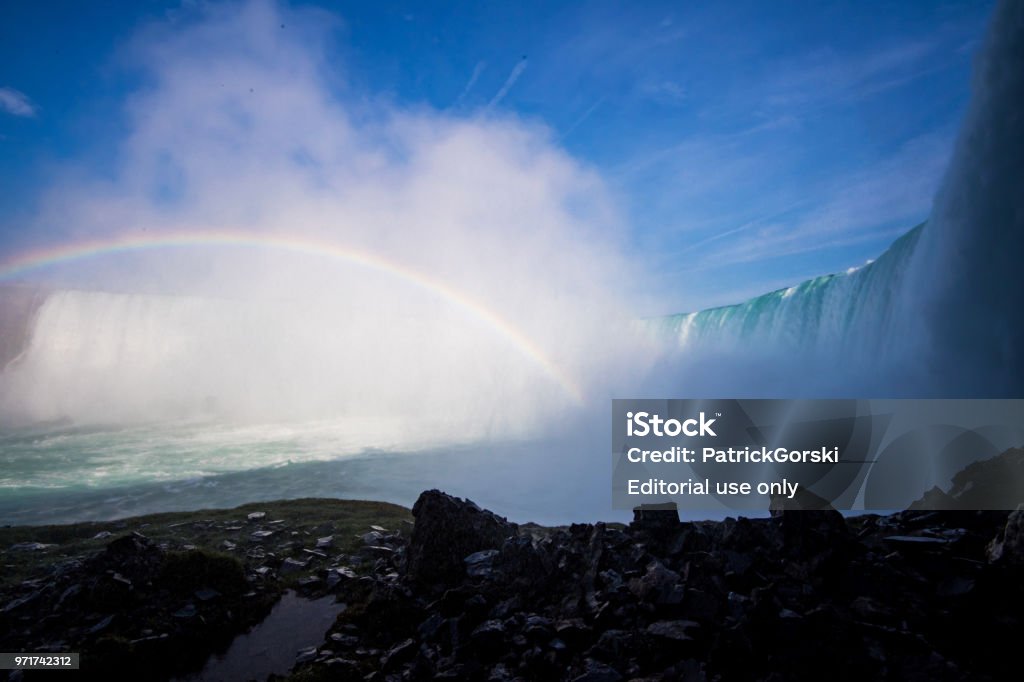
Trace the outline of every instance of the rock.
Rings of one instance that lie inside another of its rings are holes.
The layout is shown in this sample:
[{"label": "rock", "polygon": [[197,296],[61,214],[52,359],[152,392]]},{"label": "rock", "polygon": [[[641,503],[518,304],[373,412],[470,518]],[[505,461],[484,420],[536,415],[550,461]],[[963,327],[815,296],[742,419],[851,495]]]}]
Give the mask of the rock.
[{"label": "rock", "polygon": [[317,657],[318,651],[317,646],[302,649],[297,652],[295,660],[295,664],[297,665],[311,661]]},{"label": "rock", "polygon": [[316,549],[325,549],[331,547],[333,540],[333,536],[326,536],[317,539],[316,544]]},{"label": "rock", "polygon": [[266,517],[266,513],[261,511],[262,512],[252,512],[247,515],[247,520],[250,522],[254,522],[262,520]]},{"label": "rock", "polygon": [[950,539],[936,537],[922,536],[897,535],[895,536],[888,536],[883,538],[884,541],[897,547],[908,548],[913,548],[917,547],[926,548],[933,548],[944,546],[950,543]]},{"label": "rock", "polygon": [[702,622],[716,621],[722,610],[721,601],[704,590],[690,588],[685,591],[683,603],[684,616]]},{"label": "rock", "polygon": [[590,637],[592,629],[584,623],[582,619],[576,618],[561,620],[555,624],[555,631],[558,636],[568,644],[572,646],[577,646]]},{"label": "rock", "polygon": [[274,535],[275,531],[269,530],[259,530],[261,531],[256,531],[250,534],[250,538],[254,541],[261,541]]},{"label": "rock", "polygon": [[483,623],[473,630],[470,636],[470,641],[473,645],[483,656],[488,657],[503,650],[506,636],[506,631],[503,622],[499,620],[488,620]]},{"label": "rock", "polygon": [[339,583],[356,579],[358,576],[352,569],[344,566],[339,567],[332,567],[328,569],[327,578],[327,582],[328,588],[332,588]]},{"label": "rock", "polygon": [[55,605],[55,608],[59,609],[67,600],[81,593],[82,589],[81,584],[76,583],[65,589],[60,595]]},{"label": "rock", "polygon": [[1007,509],[1024,503],[1024,448],[1013,448],[988,459],[974,462],[955,474],[949,494],[962,502],[966,502],[969,509]]},{"label": "rock", "polygon": [[1016,510],[1010,513],[1004,526],[996,537],[986,546],[986,554],[989,561],[994,563],[1018,566],[1024,564],[1024,503],[1017,506]]},{"label": "rock", "polygon": [[196,616],[197,614],[197,610],[194,604],[190,602],[186,604],[173,614],[175,618],[187,620]]},{"label": "rock", "polygon": [[279,571],[283,575],[285,575],[300,572],[306,570],[309,561],[304,561],[289,557],[284,560],[281,565]]},{"label": "rock", "polygon": [[385,536],[379,532],[373,530],[359,537],[364,545],[379,545]]},{"label": "rock", "polygon": [[488,577],[493,571],[493,565],[495,557],[499,554],[499,550],[494,549],[476,552],[466,557],[464,561],[466,568],[466,572],[469,577]]},{"label": "rock", "polygon": [[845,545],[849,532],[845,519],[830,503],[806,489],[801,488],[791,500],[782,495],[772,496],[770,504],[770,515],[781,533],[780,542],[790,551],[799,556],[803,556],[824,553],[830,556],[845,550]]},{"label": "rock", "polygon": [[48,544],[37,542],[24,542],[15,544],[10,547],[10,551],[40,551],[57,546],[54,544]]},{"label": "rock", "polygon": [[680,582],[681,578],[679,574],[667,568],[660,561],[653,561],[648,565],[645,573],[642,577],[634,579],[630,582],[630,591],[640,599],[661,605],[680,604],[683,600],[685,593],[685,588]]},{"label": "rock", "polygon": [[209,587],[205,587],[195,591],[194,596],[202,602],[206,602],[221,597],[221,592]]},{"label": "rock", "polygon": [[642,530],[657,533],[673,533],[678,530],[680,524],[676,502],[668,502],[657,504],[646,504],[635,507],[633,521],[630,527],[634,530]]},{"label": "rock", "polygon": [[699,624],[695,622],[686,620],[675,620],[673,621],[660,621],[652,623],[646,628],[646,633],[653,638],[669,641],[678,642],[686,642],[694,640],[691,633],[699,628]]},{"label": "rock", "polygon": [[409,661],[414,657],[418,648],[415,640],[408,638],[392,646],[385,655],[382,667],[385,671],[392,670]]},{"label": "rock", "polygon": [[572,678],[572,682],[620,682],[623,678],[620,673],[610,666],[592,659],[587,659],[585,666],[585,671],[579,676]]},{"label": "rock", "polygon": [[957,509],[957,500],[935,485],[920,498],[912,503],[908,508],[912,510]]},{"label": "rock", "polygon": [[41,596],[42,592],[37,590],[24,597],[16,598],[5,605],[2,611],[4,613],[10,612],[34,601]]},{"label": "rock", "polygon": [[88,633],[94,635],[102,632],[110,626],[114,619],[114,615],[108,615],[87,630]]},{"label": "rock", "polygon": [[421,494],[413,508],[413,515],[416,520],[408,549],[407,574],[414,582],[443,585],[457,583],[465,574],[464,558],[476,552],[488,549],[500,549],[507,538],[518,534],[517,526],[469,501],[456,498],[436,490],[431,490]]},{"label": "rock", "polygon": [[551,619],[537,614],[533,614],[526,617],[523,627],[523,633],[532,640],[539,641],[546,641],[551,639],[553,631]]}]

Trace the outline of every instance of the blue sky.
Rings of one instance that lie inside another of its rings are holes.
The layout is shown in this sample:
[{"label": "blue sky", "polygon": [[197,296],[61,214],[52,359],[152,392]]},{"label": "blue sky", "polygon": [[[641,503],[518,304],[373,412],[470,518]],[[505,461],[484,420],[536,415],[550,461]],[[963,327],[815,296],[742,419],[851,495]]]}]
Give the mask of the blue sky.
[{"label": "blue sky", "polygon": [[[860,265],[926,216],[969,96],[970,64],[992,4],[976,2],[430,3],[342,3],[266,5],[260,19],[224,23],[216,48],[205,46],[212,63],[234,64],[255,83],[279,66],[274,50],[284,50],[302,78],[311,63],[307,92],[319,113],[340,107],[362,137],[372,137],[376,120],[408,114],[436,124],[467,121],[493,132],[492,120],[530,132],[546,152],[573,160],[575,177],[597,178],[594,203],[613,228],[609,238],[635,287],[655,293],[658,303],[643,313],[665,313],[733,302],[816,275]],[[131,180],[160,134],[139,107],[188,99],[172,78],[189,45],[175,36],[196,33],[211,11],[254,16],[234,4],[212,10],[203,2],[33,2],[13,0],[0,6],[0,259],[32,245],[81,237],[90,230],[120,229],[138,207],[112,215],[138,193]],[[149,199],[151,211],[177,199],[171,183]],[[81,201],[99,184],[110,201],[103,211]],[[388,155],[403,144],[381,132],[376,150]],[[573,190],[571,201],[589,203],[589,194]],[[186,178],[206,177],[182,161]],[[84,213],[90,216],[79,230],[67,226]],[[273,118],[272,126],[288,127],[287,119]],[[206,198],[196,203],[216,215]],[[296,169],[283,165],[277,178]]]}]

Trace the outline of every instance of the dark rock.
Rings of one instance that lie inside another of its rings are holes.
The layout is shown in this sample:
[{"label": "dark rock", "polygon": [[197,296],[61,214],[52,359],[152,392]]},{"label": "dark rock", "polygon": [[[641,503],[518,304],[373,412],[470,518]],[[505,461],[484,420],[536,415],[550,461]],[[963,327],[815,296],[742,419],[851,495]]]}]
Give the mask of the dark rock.
[{"label": "dark rock", "polygon": [[382,666],[385,671],[394,670],[399,666],[411,660],[415,655],[418,648],[415,640],[408,638],[396,644],[390,648],[384,658],[384,661]]},{"label": "dark rock", "polygon": [[4,613],[10,612],[31,603],[41,596],[42,592],[40,591],[35,591],[26,596],[14,599],[7,603],[4,607],[2,611]]},{"label": "dark rock", "polygon": [[173,616],[180,619],[189,619],[195,617],[198,612],[194,603],[187,603],[175,612]]},{"label": "dark rock", "polygon": [[413,515],[416,520],[408,550],[407,573],[412,580],[420,583],[453,584],[461,580],[465,573],[464,558],[481,550],[501,548],[507,538],[517,534],[517,526],[492,513],[481,509],[469,501],[456,498],[436,490],[431,490],[421,494],[413,508]]},{"label": "dark rock", "polygon": [[194,592],[195,597],[201,601],[206,602],[221,597],[221,593],[213,588],[205,587]]},{"label": "dark rock", "polygon": [[114,619],[114,615],[108,615],[87,630],[88,634],[97,634],[104,631],[110,626]]},{"label": "dark rock", "polygon": [[986,548],[986,555],[990,562],[1017,566],[1024,565],[1024,504],[1020,504],[1008,517],[1005,525]]},{"label": "dark rock", "polygon": [[668,502],[657,504],[645,504],[634,508],[634,517],[630,529],[650,532],[657,534],[670,534],[677,531],[680,524],[676,502]]},{"label": "dark rock", "polygon": [[1024,504],[1024,448],[1013,448],[991,458],[973,462],[953,476],[951,488],[946,492],[934,488],[912,504],[909,509],[956,510],[1015,510],[1019,504]]},{"label": "dark rock", "polygon": [[693,621],[681,620],[673,621],[660,621],[650,624],[646,629],[647,634],[655,638],[677,642],[688,642],[694,639],[691,633],[699,629],[699,624]]},{"label": "dark rock", "polygon": [[503,622],[498,620],[488,620],[483,623],[474,629],[470,636],[470,641],[483,657],[488,658],[502,651],[504,647],[506,636],[506,630]]},{"label": "dark rock", "polygon": [[884,541],[897,547],[908,548],[912,549],[918,547],[928,549],[944,546],[950,543],[950,539],[926,536],[897,535],[899,536],[888,536],[883,538]]},{"label": "dark rock", "polygon": [[13,544],[10,548],[11,551],[40,551],[57,546],[54,544],[48,544],[37,542],[25,542]]},{"label": "dark rock", "polygon": [[688,618],[703,622],[713,621],[717,619],[722,610],[721,601],[702,589],[690,588],[685,591],[683,611]]},{"label": "dark rock", "polygon": [[364,545],[380,545],[385,535],[377,531],[371,531],[361,536],[361,540]]},{"label": "dark rock", "polygon": [[476,552],[466,557],[464,561],[466,568],[466,572],[469,577],[489,577],[493,572],[493,566],[495,557],[499,554],[499,550],[495,549],[489,549]]},{"label": "dark rock", "polygon": [[620,682],[623,678],[621,674],[612,667],[598,661],[591,659],[587,659],[584,671],[582,674],[572,678],[573,682]]},{"label": "dark rock", "polygon": [[553,633],[551,619],[535,614],[526,617],[523,627],[523,633],[528,637],[534,640],[544,641],[548,641],[551,637]]},{"label": "dark rock", "polygon": [[682,603],[686,588],[680,583],[681,579],[679,574],[667,568],[661,562],[655,561],[649,564],[645,573],[642,577],[634,579],[630,582],[630,591],[640,599],[661,605]]}]

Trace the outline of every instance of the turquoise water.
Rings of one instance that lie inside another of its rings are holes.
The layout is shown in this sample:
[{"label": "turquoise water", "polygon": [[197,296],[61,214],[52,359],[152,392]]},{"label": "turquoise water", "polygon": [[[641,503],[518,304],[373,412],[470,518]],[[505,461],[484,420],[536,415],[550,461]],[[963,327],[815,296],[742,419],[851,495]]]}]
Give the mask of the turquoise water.
[{"label": "turquoise water", "polygon": [[332,497],[388,501],[411,507],[422,490],[437,488],[471,499],[515,520],[555,523],[601,519],[621,519],[622,513],[611,511],[610,480],[605,449],[596,442],[581,442],[576,432],[568,432],[566,437],[428,444],[426,440],[379,439],[376,447],[356,446],[357,437],[345,435],[344,426],[319,423],[252,427],[186,423],[130,427],[8,432],[0,436],[0,524],[27,525],[108,519],[165,511],[230,507],[253,501],[305,497]]},{"label": "turquoise water", "polygon": [[725,351],[771,345],[791,353],[800,352],[853,359],[867,357],[877,363],[879,353],[884,353],[900,327],[892,315],[911,256],[924,228],[923,223],[903,235],[880,257],[860,268],[807,280],[795,286],[768,293],[738,304],[647,320],[644,327],[684,349],[696,351],[710,348]]}]

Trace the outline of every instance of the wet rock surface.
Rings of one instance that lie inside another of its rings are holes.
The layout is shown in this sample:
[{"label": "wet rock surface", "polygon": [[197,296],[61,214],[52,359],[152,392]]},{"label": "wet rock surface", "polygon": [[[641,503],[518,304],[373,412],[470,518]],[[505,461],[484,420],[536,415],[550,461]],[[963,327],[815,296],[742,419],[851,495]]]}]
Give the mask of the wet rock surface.
[{"label": "wet rock surface", "polygon": [[[375,556],[370,573],[334,584],[349,607],[338,619],[321,646],[292,672],[295,680],[782,680],[998,680],[1014,678],[1020,672],[1015,651],[1024,601],[1017,558],[1021,512],[907,512],[845,518],[816,504],[814,509],[775,508],[770,518],[684,523],[670,509],[642,509],[629,527],[589,524],[553,529],[513,525],[465,500],[428,490],[416,505],[416,526],[409,541],[399,535],[386,538],[392,551]],[[1005,549],[991,559],[993,542]]]}]

